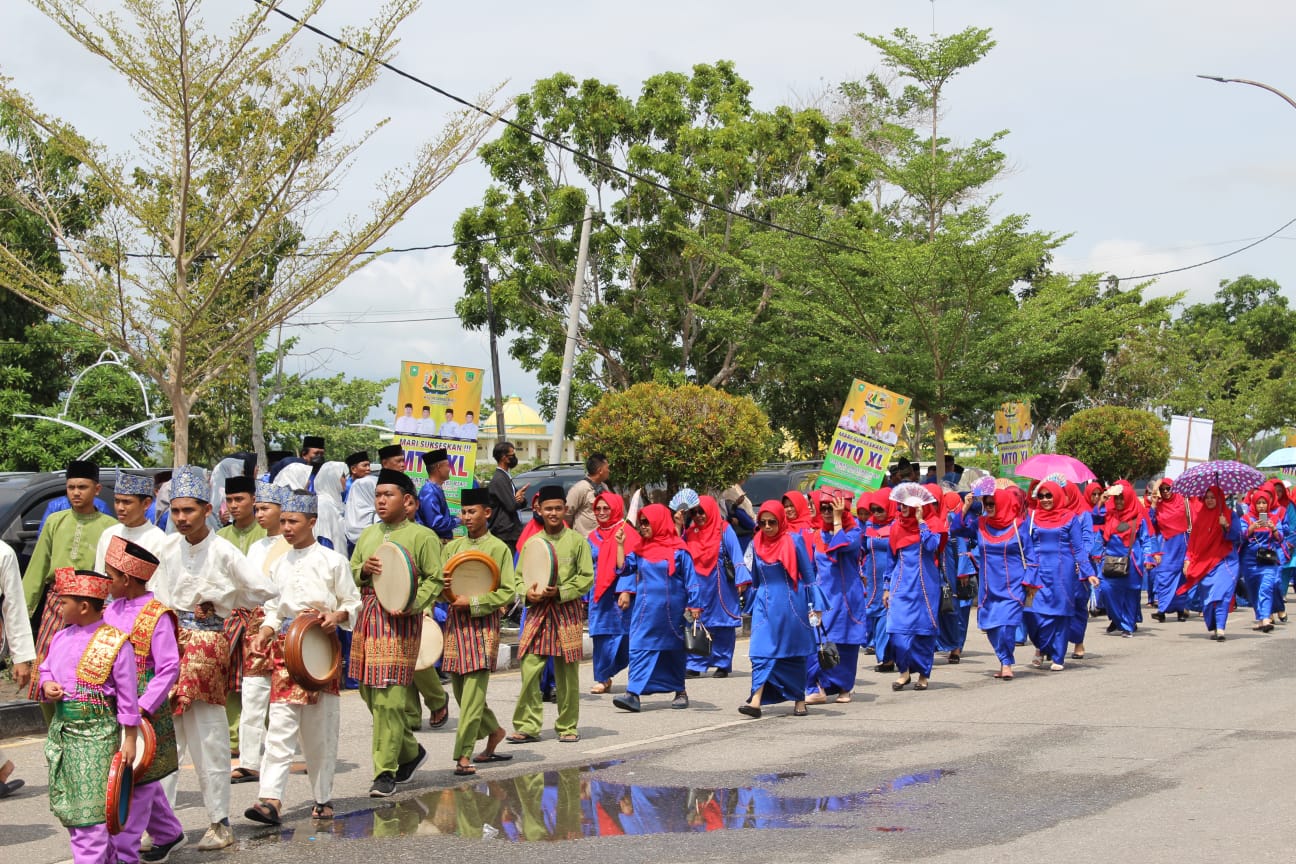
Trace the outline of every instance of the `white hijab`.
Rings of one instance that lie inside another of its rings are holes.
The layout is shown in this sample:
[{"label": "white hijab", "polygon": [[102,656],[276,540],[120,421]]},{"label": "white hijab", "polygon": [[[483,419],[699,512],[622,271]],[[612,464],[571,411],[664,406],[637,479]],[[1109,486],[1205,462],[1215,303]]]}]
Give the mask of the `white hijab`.
[{"label": "white hijab", "polygon": [[333,545],[334,550],[343,555],[347,554],[347,533],[344,521],[343,501],[341,496],[343,481],[349,470],[344,462],[330,461],[321,466],[315,477],[314,488],[317,497],[318,509],[315,533],[316,538],[327,538]]},{"label": "white hijab", "polygon": [[353,482],[345,503],[344,520],[346,540],[351,543],[357,542],[362,531],[375,522],[376,516],[375,510],[376,474],[371,474]]},{"label": "white hijab", "polygon": [[276,476],[273,481],[274,485],[287,487],[291,490],[304,490],[309,488],[311,481],[312,466],[305,463],[294,463],[284,467]]}]

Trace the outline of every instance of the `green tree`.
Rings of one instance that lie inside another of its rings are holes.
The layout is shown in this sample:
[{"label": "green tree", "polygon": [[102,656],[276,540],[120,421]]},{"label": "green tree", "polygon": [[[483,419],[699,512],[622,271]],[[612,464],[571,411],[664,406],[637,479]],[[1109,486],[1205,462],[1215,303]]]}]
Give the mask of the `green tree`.
[{"label": "green tree", "polygon": [[[390,172],[378,185],[376,199],[365,215],[331,214],[320,236],[294,241],[296,255],[278,262],[271,280],[265,279],[265,263],[336,191],[374,129],[347,137],[347,120],[393,54],[398,26],[417,8],[417,0],[394,0],[379,10],[368,26],[344,34],[357,51],[323,42],[312,53],[299,49],[297,40],[325,3],[309,0],[297,23],[276,32],[276,4],[252,5],[221,34],[208,28],[198,1],[132,0],[123,16],[99,13],[88,0],[31,0],[36,7],[134,87],[150,123],[129,158],[115,157],[62,121],[48,116],[7,82],[0,85],[0,99],[23,124],[3,168],[34,162],[38,170],[0,171],[0,192],[43,221],[71,264],[66,278],[39,262],[0,246],[0,284],[57,316],[75,323],[124,354],[165,393],[174,416],[174,460],[188,461],[190,416],[203,393],[246,354],[257,337],[320,297],[373,258],[363,255],[470,155],[490,127],[490,120],[468,112],[451,118],[436,139],[422,147],[410,166]],[[39,149],[46,139],[78,164],[79,190],[112,203],[100,224],[85,239],[64,227],[69,208],[30,180],[46,176]]]},{"label": "green tree", "polygon": [[[571,415],[572,423],[605,392],[675,373],[691,382],[736,390],[751,386],[773,299],[782,283],[781,263],[761,242],[765,228],[536,142],[525,130],[533,130],[657,182],[737,212],[767,220],[782,199],[804,197],[843,203],[859,192],[852,143],[845,124],[833,124],[818,111],[781,108],[762,113],[751,106],[750,86],[728,62],[695,65],[690,74],[666,72],[645,80],[637,99],[595,79],[581,82],[564,73],[541,80],[517,100],[516,123],[480,151],[494,181],[480,204],[463,212],[456,225],[457,261],[464,269],[466,286],[457,310],[466,327],[485,327],[485,272],[490,274],[498,330],[515,332],[510,353],[541,382],[541,406],[550,417],[559,376],[581,216],[588,202],[600,213],[592,234]],[[470,242],[494,234],[509,238],[489,245]]]},{"label": "green tree", "polygon": [[1083,461],[1102,480],[1109,483],[1121,478],[1132,479],[1147,478],[1164,470],[1170,455],[1169,434],[1162,420],[1151,412],[1115,406],[1103,406],[1080,411],[1063,423],[1057,433],[1056,451]]},{"label": "green tree", "polygon": [[616,483],[632,488],[662,483],[670,495],[684,485],[703,491],[723,488],[748,477],[770,454],[771,435],[767,417],[750,398],[730,395],[714,388],[688,384],[676,387],[645,382],[605,394],[580,422],[580,436],[584,450],[604,453],[614,467]]}]

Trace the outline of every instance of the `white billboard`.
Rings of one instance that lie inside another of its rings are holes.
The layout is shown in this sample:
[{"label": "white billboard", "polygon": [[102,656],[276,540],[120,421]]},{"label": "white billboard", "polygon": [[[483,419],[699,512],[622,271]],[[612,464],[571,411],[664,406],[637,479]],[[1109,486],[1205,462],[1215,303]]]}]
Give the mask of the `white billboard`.
[{"label": "white billboard", "polygon": [[1189,467],[1209,460],[1211,449],[1213,421],[1205,418],[1176,415],[1172,417],[1169,431],[1170,447],[1170,455],[1164,475],[1175,479]]}]

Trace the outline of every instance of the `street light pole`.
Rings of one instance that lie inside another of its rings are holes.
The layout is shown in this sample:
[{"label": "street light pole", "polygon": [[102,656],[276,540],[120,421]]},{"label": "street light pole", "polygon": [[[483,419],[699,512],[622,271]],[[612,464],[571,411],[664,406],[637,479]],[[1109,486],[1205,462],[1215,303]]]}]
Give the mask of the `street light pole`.
[{"label": "street light pole", "polygon": [[1284,100],[1292,107],[1296,109],[1296,100],[1276,88],[1261,82],[1247,79],[1230,78],[1226,78],[1218,76],[1204,75],[1199,74],[1196,77],[1220,83],[1241,83],[1261,88],[1278,96]]}]

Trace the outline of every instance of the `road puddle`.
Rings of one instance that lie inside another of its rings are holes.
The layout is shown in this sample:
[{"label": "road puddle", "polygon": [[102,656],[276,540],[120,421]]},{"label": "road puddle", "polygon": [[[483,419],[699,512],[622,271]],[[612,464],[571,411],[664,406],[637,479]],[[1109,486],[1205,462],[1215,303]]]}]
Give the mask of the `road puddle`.
[{"label": "road puddle", "polygon": [[[500,839],[514,842],[565,841],[594,837],[697,833],[725,830],[862,827],[884,832],[902,831],[906,828],[887,823],[903,805],[886,798],[911,786],[935,783],[954,772],[940,769],[901,776],[870,790],[830,796],[782,795],[766,787],[805,776],[797,773],[757,775],[758,786],[699,788],[635,784],[602,776],[616,761],[495,779],[480,776],[471,783],[372,808],[340,814],[330,823],[301,821],[251,839],[256,846],[271,842],[327,842],[423,835],[448,835],[472,839]],[[856,818],[851,825],[828,825],[810,818],[822,814],[866,814],[870,808],[877,809],[881,825],[872,826]]]}]

